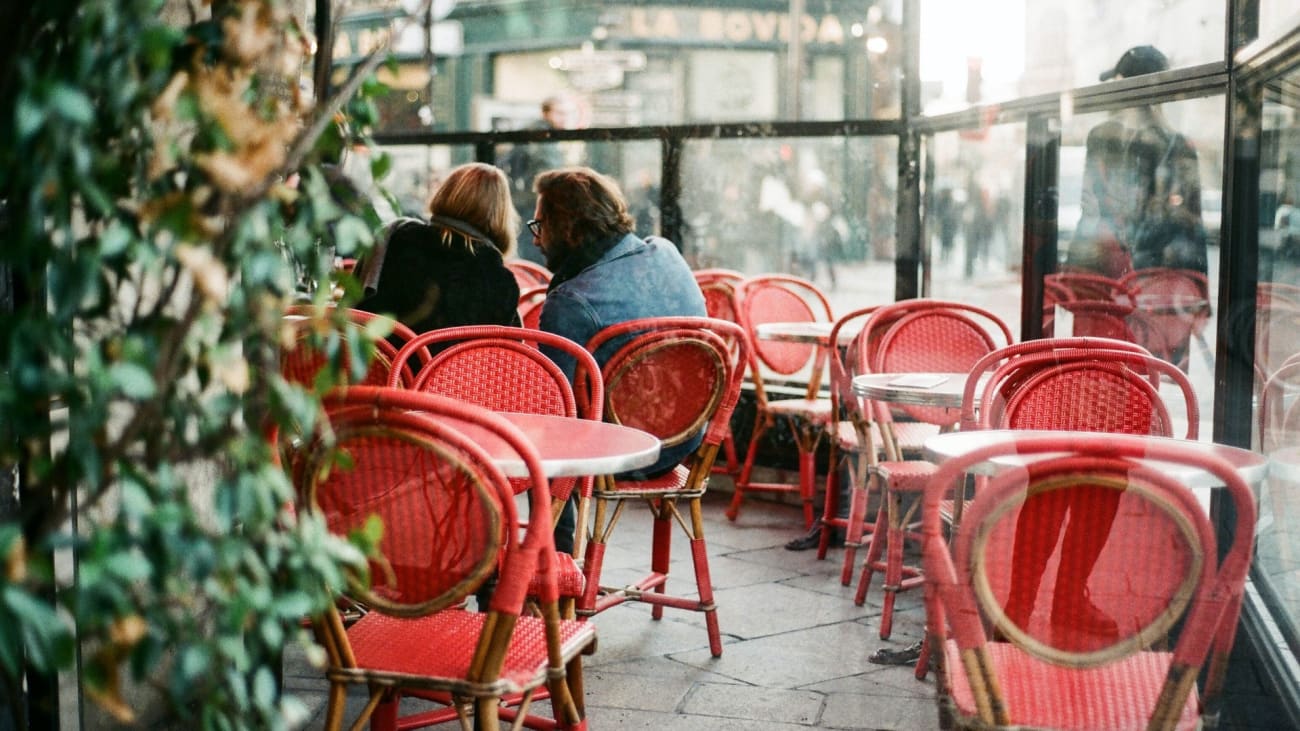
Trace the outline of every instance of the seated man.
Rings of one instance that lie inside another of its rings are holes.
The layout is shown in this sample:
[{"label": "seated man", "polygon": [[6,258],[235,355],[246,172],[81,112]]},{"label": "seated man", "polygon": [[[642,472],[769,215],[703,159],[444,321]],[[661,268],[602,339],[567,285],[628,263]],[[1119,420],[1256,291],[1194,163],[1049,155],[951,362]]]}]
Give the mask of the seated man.
[{"label": "seated man", "polygon": [[[536,177],[533,185],[538,197],[533,221],[527,223],[553,276],[540,318],[540,328],[583,344],[605,327],[632,319],[663,316],[706,316],[705,301],[689,267],[673,243],[657,236],[641,239],[633,233],[635,223],[617,182],[585,166],[545,171]],[[701,436],[664,452],[655,464],[628,475],[633,479],[643,479],[667,473],[698,446]],[[556,547],[567,551],[572,545],[577,498],[571,500],[556,530]],[[576,366],[573,359],[553,351],[545,351],[572,380]],[[594,355],[602,366],[622,343],[615,340]]]}]

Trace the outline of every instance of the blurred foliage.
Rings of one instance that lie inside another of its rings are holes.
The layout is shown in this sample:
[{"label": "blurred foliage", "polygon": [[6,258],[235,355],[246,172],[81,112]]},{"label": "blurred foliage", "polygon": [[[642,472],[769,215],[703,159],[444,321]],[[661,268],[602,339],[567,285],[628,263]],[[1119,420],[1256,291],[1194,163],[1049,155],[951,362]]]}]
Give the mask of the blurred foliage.
[{"label": "blurred foliage", "polygon": [[[206,728],[289,728],[302,724],[305,708],[275,683],[275,666],[288,643],[309,641],[300,620],[326,606],[348,567],[362,566],[364,549],[331,537],[319,520],[292,512],[292,488],[266,436],[278,425],[312,426],[317,395],[280,379],[276,353],[287,335],[281,315],[306,284],[330,282],[332,257],[368,247],[379,220],[363,198],[341,194],[340,158],[360,145],[375,112],[359,79],[326,104],[301,88],[314,46],[284,1],[217,0],[187,29],[162,23],[162,0],[44,0],[5,4],[0,17],[8,39],[0,55],[0,229],[0,267],[9,268],[18,295],[12,315],[0,317],[0,469],[21,466],[22,512],[0,521],[0,677],[9,713],[21,714],[23,669],[48,674],[72,666],[75,633],[84,650],[81,688],[121,722],[140,717],[122,691],[128,680],[155,688],[171,717]],[[50,555],[70,548],[79,557],[77,583],[54,592]],[[365,366],[336,347],[334,368]],[[312,299],[324,304],[329,287],[317,287]]]}]

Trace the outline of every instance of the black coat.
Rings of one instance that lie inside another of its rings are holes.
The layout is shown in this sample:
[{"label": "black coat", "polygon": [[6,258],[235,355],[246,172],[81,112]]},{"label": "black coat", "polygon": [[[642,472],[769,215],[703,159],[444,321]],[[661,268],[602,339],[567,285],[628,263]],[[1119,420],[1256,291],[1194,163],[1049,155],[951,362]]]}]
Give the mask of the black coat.
[{"label": "black coat", "polygon": [[400,221],[390,229],[387,238],[356,268],[366,292],[356,308],[370,312],[390,315],[419,333],[458,325],[517,325],[518,286],[512,273],[505,267],[501,254],[488,238],[463,222],[435,217],[428,223],[413,219]]}]

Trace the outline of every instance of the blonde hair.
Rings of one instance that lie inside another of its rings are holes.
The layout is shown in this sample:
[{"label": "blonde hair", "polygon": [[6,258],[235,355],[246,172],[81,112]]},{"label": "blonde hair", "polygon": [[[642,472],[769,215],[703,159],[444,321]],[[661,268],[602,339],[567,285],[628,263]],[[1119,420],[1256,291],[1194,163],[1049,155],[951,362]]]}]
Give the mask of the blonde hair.
[{"label": "blonde hair", "polygon": [[505,256],[511,252],[520,228],[520,217],[512,202],[509,181],[503,170],[488,164],[475,162],[461,165],[451,170],[432,194],[427,206],[429,214],[459,220],[481,231],[489,237],[489,242]]}]

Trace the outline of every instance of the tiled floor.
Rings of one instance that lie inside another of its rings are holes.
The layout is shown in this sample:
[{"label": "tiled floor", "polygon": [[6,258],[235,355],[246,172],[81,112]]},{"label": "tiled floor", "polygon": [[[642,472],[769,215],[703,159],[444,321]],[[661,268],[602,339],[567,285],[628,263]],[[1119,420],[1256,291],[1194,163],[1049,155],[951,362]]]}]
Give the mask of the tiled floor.
[{"label": "tiled floor", "polygon": [[[933,729],[938,727],[932,680],[916,681],[912,668],[871,665],[867,657],[879,647],[902,648],[921,637],[923,618],[920,589],[900,595],[891,640],[878,639],[879,577],[864,607],[853,606],[852,588],[839,585],[842,550],[833,550],[824,561],[816,560],[815,551],[790,552],[782,544],[801,533],[799,511],[793,506],[755,499],[747,501],[736,524],[722,516],[728,495],[717,489],[706,498],[706,532],[724,647],[722,658],[711,658],[702,619],[692,612],[667,610],[662,621],[652,621],[648,606],[630,602],[597,615],[598,649],[585,660],[586,700],[591,729],[718,730],[773,731],[795,729]],[[649,514],[639,510],[623,516],[607,555],[604,582],[611,585],[638,577],[639,561],[649,562]],[[326,688],[319,671],[308,665],[300,654],[288,657],[285,670],[286,687],[308,703],[313,717],[307,728],[322,727]],[[684,541],[676,542],[669,588],[694,582]],[[363,696],[353,696],[358,708]]]}]

